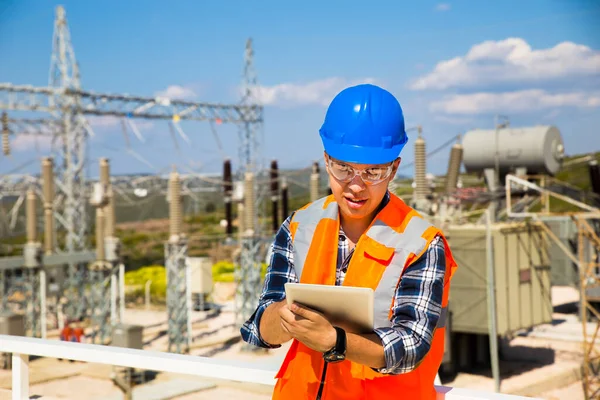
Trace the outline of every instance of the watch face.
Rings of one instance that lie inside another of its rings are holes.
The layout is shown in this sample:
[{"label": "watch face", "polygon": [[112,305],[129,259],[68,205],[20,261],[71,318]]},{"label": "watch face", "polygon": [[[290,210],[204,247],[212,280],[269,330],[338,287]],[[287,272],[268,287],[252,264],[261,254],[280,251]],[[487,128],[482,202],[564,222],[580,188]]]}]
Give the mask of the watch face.
[{"label": "watch face", "polygon": [[333,363],[345,360],[345,355],[336,353],[332,353],[334,354],[330,354],[325,357],[325,360],[330,363]]}]

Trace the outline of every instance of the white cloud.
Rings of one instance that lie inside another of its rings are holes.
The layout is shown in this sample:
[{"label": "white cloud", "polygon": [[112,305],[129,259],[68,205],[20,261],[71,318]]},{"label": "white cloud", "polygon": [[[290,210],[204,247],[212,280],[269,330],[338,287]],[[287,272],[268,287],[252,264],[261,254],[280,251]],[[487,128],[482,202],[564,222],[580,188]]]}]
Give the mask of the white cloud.
[{"label": "white cloud", "polygon": [[197,95],[195,91],[192,88],[178,85],[170,85],[164,90],[155,93],[156,96],[165,97],[171,99],[187,100],[195,98]]},{"label": "white cloud", "polygon": [[349,81],[343,78],[335,77],[304,83],[285,83],[272,86],[258,86],[254,92],[259,102],[265,105],[274,105],[284,107],[289,107],[307,105],[321,105],[326,106],[338,92],[347,87],[363,83],[374,83],[376,79],[370,78]]},{"label": "white cloud", "polygon": [[551,48],[535,50],[524,40],[520,38],[510,38],[500,41],[486,41],[473,46],[466,55],[439,62],[432,72],[416,79],[410,86],[411,90],[446,89],[455,87],[470,88],[502,83],[551,81],[561,79],[588,76],[600,76],[600,51],[594,50],[586,46],[570,42],[562,42]]},{"label": "white cloud", "polygon": [[440,3],[436,5],[435,10],[440,12],[449,11],[451,7],[451,5],[447,3]]},{"label": "white cloud", "polygon": [[523,113],[560,107],[572,107],[583,108],[600,107],[600,93],[590,94],[582,92],[561,93],[555,94],[538,89],[500,93],[488,93],[484,92],[478,93],[445,96],[442,100],[433,102],[430,106],[430,110],[434,112],[442,112],[448,114],[462,114],[466,115],[473,114],[498,113]]},{"label": "white cloud", "polygon": [[459,117],[454,116],[450,116],[442,114],[436,114],[434,117],[435,120],[446,124],[455,125],[462,125],[469,124],[473,122],[473,119],[468,117],[458,116]]},{"label": "white cloud", "polygon": [[15,136],[11,136],[10,141],[9,140],[11,150],[16,152],[20,152],[34,150],[46,150],[50,149],[52,140],[52,136],[47,135],[23,134],[19,134]]}]

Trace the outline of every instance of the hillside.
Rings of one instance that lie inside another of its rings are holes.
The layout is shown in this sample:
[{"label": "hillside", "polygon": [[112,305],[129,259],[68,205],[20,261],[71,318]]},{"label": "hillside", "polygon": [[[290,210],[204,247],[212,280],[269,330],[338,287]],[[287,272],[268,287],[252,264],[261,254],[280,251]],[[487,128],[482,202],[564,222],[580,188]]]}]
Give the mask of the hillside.
[{"label": "hillside", "polygon": [[[168,204],[163,194],[151,194],[143,198],[137,198],[133,196],[117,197],[116,204],[117,234],[122,240],[127,267],[134,268],[145,265],[160,264],[164,262],[164,244],[168,236]],[[202,193],[194,198],[187,196],[183,198],[184,225],[183,229],[190,239],[189,252],[190,256],[205,256],[210,255],[216,258],[229,258],[232,249],[222,245],[225,230],[218,224],[224,217],[222,194],[218,191],[211,193]],[[299,170],[281,171],[281,175],[287,178],[290,202],[289,211],[296,209],[309,202],[310,167]],[[562,170],[555,178],[576,190],[571,192],[579,196],[579,191],[585,193],[590,191],[590,182],[588,164],[584,162]],[[21,247],[25,240],[23,233],[15,235],[3,235],[0,256],[17,255],[22,254]],[[405,179],[397,179],[397,194],[404,195],[412,193],[411,183],[413,179],[401,177]],[[463,179],[471,185],[482,186],[483,180],[476,176],[462,174]],[[326,172],[321,167],[321,193],[325,194],[328,188]],[[553,200],[553,209],[566,210],[570,208],[558,200]],[[24,211],[22,207],[18,216],[17,226],[24,226]],[[270,215],[270,197],[265,193],[267,215]],[[567,157],[567,163],[582,156]],[[593,154],[600,163],[600,152]],[[94,246],[94,238],[90,235],[90,246]],[[442,183],[445,177],[441,176],[435,179]],[[271,226],[269,217],[265,222],[267,227]],[[234,220],[234,230],[237,230],[237,220]],[[44,232],[40,223],[39,232]],[[90,224],[91,233],[95,228]],[[234,219],[237,212],[234,206]]]}]

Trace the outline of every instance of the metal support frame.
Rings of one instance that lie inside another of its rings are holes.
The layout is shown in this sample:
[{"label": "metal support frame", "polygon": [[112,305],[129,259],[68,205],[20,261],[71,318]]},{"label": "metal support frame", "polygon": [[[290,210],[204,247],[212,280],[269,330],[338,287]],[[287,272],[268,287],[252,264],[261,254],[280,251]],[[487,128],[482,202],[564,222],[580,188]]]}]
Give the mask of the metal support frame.
[{"label": "metal support frame", "polygon": [[191,316],[189,315],[188,296],[189,298],[187,281],[189,273],[187,271],[188,267],[186,262],[187,248],[187,242],[184,238],[178,237],[165,243],[165,251],[167,282],[167,304],[168,326],[168,352],[185,353],[189,351],[191,336],[190,326]]},{"label": "metal support frame", "polygon": [[[594,229],[589,221],[593,219],[596,223],[600,222],[600,212],[596,216],[582,215],[574,218],[578,228],[578,245],[581,287],[581,312],[583,331],[583,360],[582,375],[584,391],[587,400],[600,398],[600,312],[592,305],[592,300],[600,304],[600,293],[592,298],[591,291],[600,292],[600,266],[598,258],[600,251],[600,238],[598,234],[598,228]],[[588,320],[596,320],[595,324],[588,325]]]},{"label": "metal support frame", "polygon": [[[600,264],[598,258],[600,254],[600,238],[598,234],[598,226],[593,227],[590,223],[591,219],[600,224],[600,209],[543,188],[527,180],[508,174],[506,178],[506,204],[507,216],[517,218],[533,218],[544,227],[545,231],[551,238],[579,268],[580,278],[580,311],[583,335],[583,354],[582,377],[584,393],[586,400],[596,399],[600,397],[600,314],[594,307],[590,298],[590,292],[600,291]],[[512,211],[511,194],[512,187],[519,185],[540,193],[547,198],[554,197],[585,210],[585,211],[562,213],[552,213],[548,205],[540,212],[516,212]],[[576,223],[578,230],[578,257],[571,253],[539,218],[544,215],[570,215]],[[595,323],[589,324],[591,319],[595,319]],[[592,299],[598,302],[600,298],[600,294],[597,299]]]},{"label": "metal support frame", "polygon": [[114,271],[112,264],[104,261],[99,261],[89,265],[89,271],[90,293],[89,309],[91,320],[92,333],[91,335],[92,343],[106,344],[112,335],[112,323],[111,319],[112,313],[112,278]]}]

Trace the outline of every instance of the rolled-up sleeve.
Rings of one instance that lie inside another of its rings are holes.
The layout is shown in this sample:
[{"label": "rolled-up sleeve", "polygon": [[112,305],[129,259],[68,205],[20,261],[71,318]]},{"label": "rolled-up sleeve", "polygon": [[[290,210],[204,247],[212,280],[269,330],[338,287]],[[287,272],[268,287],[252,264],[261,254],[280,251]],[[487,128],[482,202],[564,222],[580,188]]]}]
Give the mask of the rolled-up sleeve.
[{"label": "rolled-up sleeve", "polygon": [[293,244],[289,228],[292,215],[286,219],[276,234],[275,239],[270,248],[270,258],[266,273],[263,287],[256,310],[248,320],[243,325],[240,330],[241,336],[244,341],[255,346],[265,348],[277,348],[281,345],[272,345],[263,340],[260,334],[260,321],[266,308],[273,303],[281,301],[285,298],[285,283],[290,282],[298,282],[294,267],[293,258]]},{"label": "rolled-up sleeve", "polygon": [[392,327],[378,328],[374,330],[381,340],[384,350],[386,366],[376,371],[386,374],[398,374],[410,372],[416,368],[429,351],[437,323],[441,313],[446,265],[444,242],[438,235],[430,244],[426,252],[417,261],[407,268],[402,277],[396,293],[395,303],[392,314]]}]

